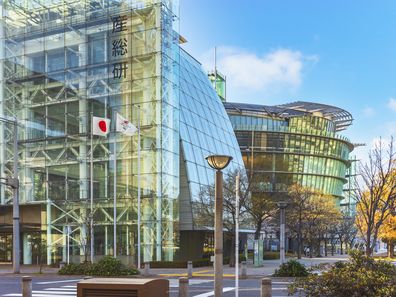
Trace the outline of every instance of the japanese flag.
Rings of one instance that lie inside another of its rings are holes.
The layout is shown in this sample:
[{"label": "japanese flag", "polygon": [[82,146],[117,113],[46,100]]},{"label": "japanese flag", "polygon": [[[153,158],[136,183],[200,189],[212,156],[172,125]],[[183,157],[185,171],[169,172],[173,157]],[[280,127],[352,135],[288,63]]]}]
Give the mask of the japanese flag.
[{"label": "japanese flag", "polygon": [[97,117],[93,117],[92,120],[92,131],[93,135],[103,136],[107,136],[108,132],[109,134],[110,126],[110,119]]},{"label": "japanese flag", "polygon": [[129,136],[133,136],[136,132],[138,129],[128,120],[123,117],[119,114],[117,112],[116,121],[116,131],[119,132],[123,133],[125,135]]}]

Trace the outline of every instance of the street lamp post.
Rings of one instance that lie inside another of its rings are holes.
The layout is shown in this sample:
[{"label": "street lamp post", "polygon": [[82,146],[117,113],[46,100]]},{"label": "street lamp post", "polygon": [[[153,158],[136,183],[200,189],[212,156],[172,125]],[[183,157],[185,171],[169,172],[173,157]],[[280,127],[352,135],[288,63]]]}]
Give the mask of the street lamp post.
[{"label": "street lamp post", "polygon": [[13,129],[14,138],[13,143],[14,158],[13,163],[13,177],[5,178],[5,182],[1,182],[12,188],[13,194],[13,273],[20,273],[20,224],[19,201],[19,190],[18,167],[18,124],[16,119],[11,120],[11,119],[0,117],[0,121],[7,123],[12,123],[14,128]]},{"label": "street lamp post", "polygon": [[214,296],[217,297],[221,297],[223,289],[223,216],[223,174],[221,170],[227,167],[232,159],[232,157],[223,155],[213,155],[206,157],[206,159],[210,167],[216,170],[215,187],[215,241],[214,278],[214,287],[215,285]]},{"label": "street lamp post", "polygon": [[279,202],[277,204],[280,210],[280,264],[286,263],[285,262],[285,210],[287,206],[287,202],[283,201]]}]

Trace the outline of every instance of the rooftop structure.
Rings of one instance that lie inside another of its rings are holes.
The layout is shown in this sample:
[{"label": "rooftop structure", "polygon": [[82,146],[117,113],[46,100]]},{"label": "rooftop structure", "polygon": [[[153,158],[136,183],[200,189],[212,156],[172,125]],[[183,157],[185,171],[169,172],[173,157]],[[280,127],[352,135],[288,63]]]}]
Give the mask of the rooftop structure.
[{"label": "rooftop structure", "polygon": [[308,114],[326,118],[332,121],[335,125],[335,131],[342,131],[352,124],[353,118],[349,112],[340,108],[328,105],[309,102],[298,101],[291,103],[272,106],[268,106],[252,104],[238,103],[226,103],[225,106],[228,110],[233,110],[241,112],[257,112],[260,114],[268,114],[266,115],[282,118],[289,118],[295,116],[308,115]]},{"label": "rooftop structure", "polygon": [[244,159],[245,165],[250,177],[254,178],[261,184],[261,189],[276,199],[283,199],[290,185],[296,183],[309,187],[336,198],[338,202],[343,198],[343,185],[347,182],[346,171],[350,166],[349,155],[355,146],[345,137],[338,133],[352,124],[352,117],[350,113],[340,108],[322,104],[306,102],[296,102],[282,105],[268,106],[252,104],[223,102],[232,124]]}]

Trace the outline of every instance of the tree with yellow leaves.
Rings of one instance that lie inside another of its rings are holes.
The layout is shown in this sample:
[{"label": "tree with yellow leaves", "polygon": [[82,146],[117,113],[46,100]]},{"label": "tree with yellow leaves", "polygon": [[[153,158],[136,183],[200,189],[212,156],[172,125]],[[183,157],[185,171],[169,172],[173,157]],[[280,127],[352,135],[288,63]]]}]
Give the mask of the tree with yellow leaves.
[{"label": "tree with yellow leaves", "polygon": [[396,215],[391,213],[383,223],[379,231],[379,238],[383,241],[387,243],[387,249],[388,257],[393,258],[394,256],[394,249],[396,242]]},{"label": "tree with yellow leaves", "polygon": [[360,165],[359,170],[360,181],[355,184],[356,192],[357,208],[356,224],[362,237],[365,242],[366,248],[366,255],[371,256],[378,238],[380,229],[384,223],[388,220],[396,206],[396,153],[394,141],[392,137],[390,141],[386,147],[382,139],[369,154],[369,159],[367,163]]}]

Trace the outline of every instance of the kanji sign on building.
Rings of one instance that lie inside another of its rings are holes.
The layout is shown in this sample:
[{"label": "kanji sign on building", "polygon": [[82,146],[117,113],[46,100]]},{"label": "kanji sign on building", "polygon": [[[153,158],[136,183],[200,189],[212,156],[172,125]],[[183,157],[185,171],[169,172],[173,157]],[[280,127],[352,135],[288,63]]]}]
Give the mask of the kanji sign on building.
[{"label": "kanji sign on building", "polygon": [[[126,35],[119,36],[119,34],[114,34],[122,32],[128,31],[127,24],[129,18],[125,15],[119,15],[112,18],[112,26],[113,24],[112,33],[117,37],[112,40],[112,49],[111,54],[114,58],[126,56],[128,52],[128,40]],[[112,64],[112,68],[113,79],[117,79],[126,78],[128,66],[127,62],[118,62]]]},{"label": "kanji sign on building", "polygon": [[113,78],[116,79],[126,78],[126,72],[128,68],[127,62],[119,62],[121,63],[117,63],[113,64],[113,69],[112,74],[113,72]]},{"label": "kanji sign on building", "polygon": [[117,16],[112,18],[113,26],[112,32],[115,33],[125,31],[127,31],[127,21],[128,17],[125,15],[121,16],[121,15]]},{"label": "kanji sign on building", "polygon": [[128,46],[127,39],[125,38],[119,38],[121,39],[116,39],[112,41],[112,56],[114,57],[126,55],[128,53],[127,44]]}]

